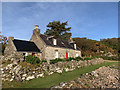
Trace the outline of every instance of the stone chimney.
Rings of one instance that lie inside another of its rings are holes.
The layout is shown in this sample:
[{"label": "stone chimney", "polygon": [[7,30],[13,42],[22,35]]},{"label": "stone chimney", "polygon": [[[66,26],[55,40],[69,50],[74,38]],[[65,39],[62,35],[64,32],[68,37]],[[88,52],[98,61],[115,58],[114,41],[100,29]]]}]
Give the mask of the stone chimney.
[{"label": "stone chimney", "polygon": [[40,34],[40,29],[37,28],[40,26],[36,25],[35,24],[35,29],[33,31],[33,35],[36,31],[37,34]]},{"label": "stone chimney", "polygon": [[8,37],[8,40],[14,40],[14,37]]}]

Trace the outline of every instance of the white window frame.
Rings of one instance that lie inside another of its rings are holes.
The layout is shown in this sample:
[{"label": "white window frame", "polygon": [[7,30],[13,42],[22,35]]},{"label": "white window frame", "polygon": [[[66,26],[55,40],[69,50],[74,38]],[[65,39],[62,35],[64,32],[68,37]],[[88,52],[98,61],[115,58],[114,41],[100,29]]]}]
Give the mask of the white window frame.
[{"label": "white window frame", "polygon": [[74,44],[74,49],[76,49],[76,44]]},{"label": "white window frame", "polygon": [[78,55],[80,54],[76,53],[76,57],[80,56]]},{"label": "white window frame", "polygon": [[55,58],[58,58],[59,56],[59,55],[58,51],[55,51]]},{"label": "white window frame", "polygon": [[53,45],[57,45],[57,40],[55,39],[53,39]]},{"label": "white window frame", "polygon": [[70,56],[69,51],[68,53],[68,59]]},{"label": "white window frame", "polygon": [[28,53],[26,51],[25,56],[28,56]]}]

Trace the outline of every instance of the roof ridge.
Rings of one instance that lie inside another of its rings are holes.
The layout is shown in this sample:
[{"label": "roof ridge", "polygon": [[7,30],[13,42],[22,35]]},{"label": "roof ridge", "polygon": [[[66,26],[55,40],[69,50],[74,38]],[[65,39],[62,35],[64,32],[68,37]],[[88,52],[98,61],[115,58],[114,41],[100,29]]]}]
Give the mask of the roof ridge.
[{"label": "roof ridge", "polygon": [[16,40],[21,41],[30,42],[34,43],[35,42],[25,40],[15,39],[13,40]]},{"label": "roof ridge", "polygon": [[[54,46],[52,42],[51,44],[51,41],[47,39],[48,36],[44,34],[41,34],[39,35],[41,38],[45,43],[47,45],[54,47],[59,47],[63,48],[74,49],[74,46],[69,43],[69,41],[58,38],[57,39],[57,45]],[[63,41],[64,44],[62,44]]]},{"label": "roof ridge", "polygon": [[[68,42],[69,42],[69,41],[58,38],[56,39],[61,40]],[[48,35],[42,34],[41,35],[47,36],[45,37],[50,37]],[[53,38],[54,38],[54,37],[53,36]]]}]

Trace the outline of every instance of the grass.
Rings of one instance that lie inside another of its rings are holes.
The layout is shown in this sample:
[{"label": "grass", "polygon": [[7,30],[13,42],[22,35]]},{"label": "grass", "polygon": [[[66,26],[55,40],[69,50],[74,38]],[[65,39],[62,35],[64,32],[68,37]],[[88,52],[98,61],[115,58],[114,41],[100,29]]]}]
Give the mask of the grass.
[{"label": "grass", "polygon": [[120,70],[120,63],[118,64],[119,63],[115,63],[111,65],[110,64],[110,68],[112,68]]},{"label": "grass", "polygon": [[52,86],[57,85],[61,82],[67,82],[77,78],[82,74],[87,73],[99,68],[99,67],[106,66],[107,66],[118,63],[119,62],[106,62],[104,63],[91,66],[84,67],[77,69],[73,70],[75,71],[68,72],[64,72],[61,74],[55,73],[49,76],[45,76],[44,78],[37,78],[30,81],[20,82],[12,81],[14,82],[3,82],[3,89],[4,87],[8,88],[9,86],[9,89],[12,85],[14,88],[48,88]]}]

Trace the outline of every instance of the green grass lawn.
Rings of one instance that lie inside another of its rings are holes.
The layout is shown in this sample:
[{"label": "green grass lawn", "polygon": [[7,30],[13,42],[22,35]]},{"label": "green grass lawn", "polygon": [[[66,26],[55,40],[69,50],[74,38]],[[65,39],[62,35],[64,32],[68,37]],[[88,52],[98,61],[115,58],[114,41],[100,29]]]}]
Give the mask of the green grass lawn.
[{"label": "green grass lawn", "polygon": [[75,71],[68,72],[64,72],[61,74],[55,73],[49,76],[45,76],[44,78],[37,78],[29,81],[21,82],[15,82],[17,81],[9,82],[3,82],[3,88],[9,88],[7,87],[11,88],[9,87],[20,88],[48,88],[54,85],[56,85],[60,83],[61,82],[65,82],[70,81],[77,78],[82,74],[93,71],[94,70],[100,68],[98,67],[113,65],[111,64],[116,64],[119,62],[106,62],[104,63],[91,66],[84,67],[77,69],[73,70]]}]

